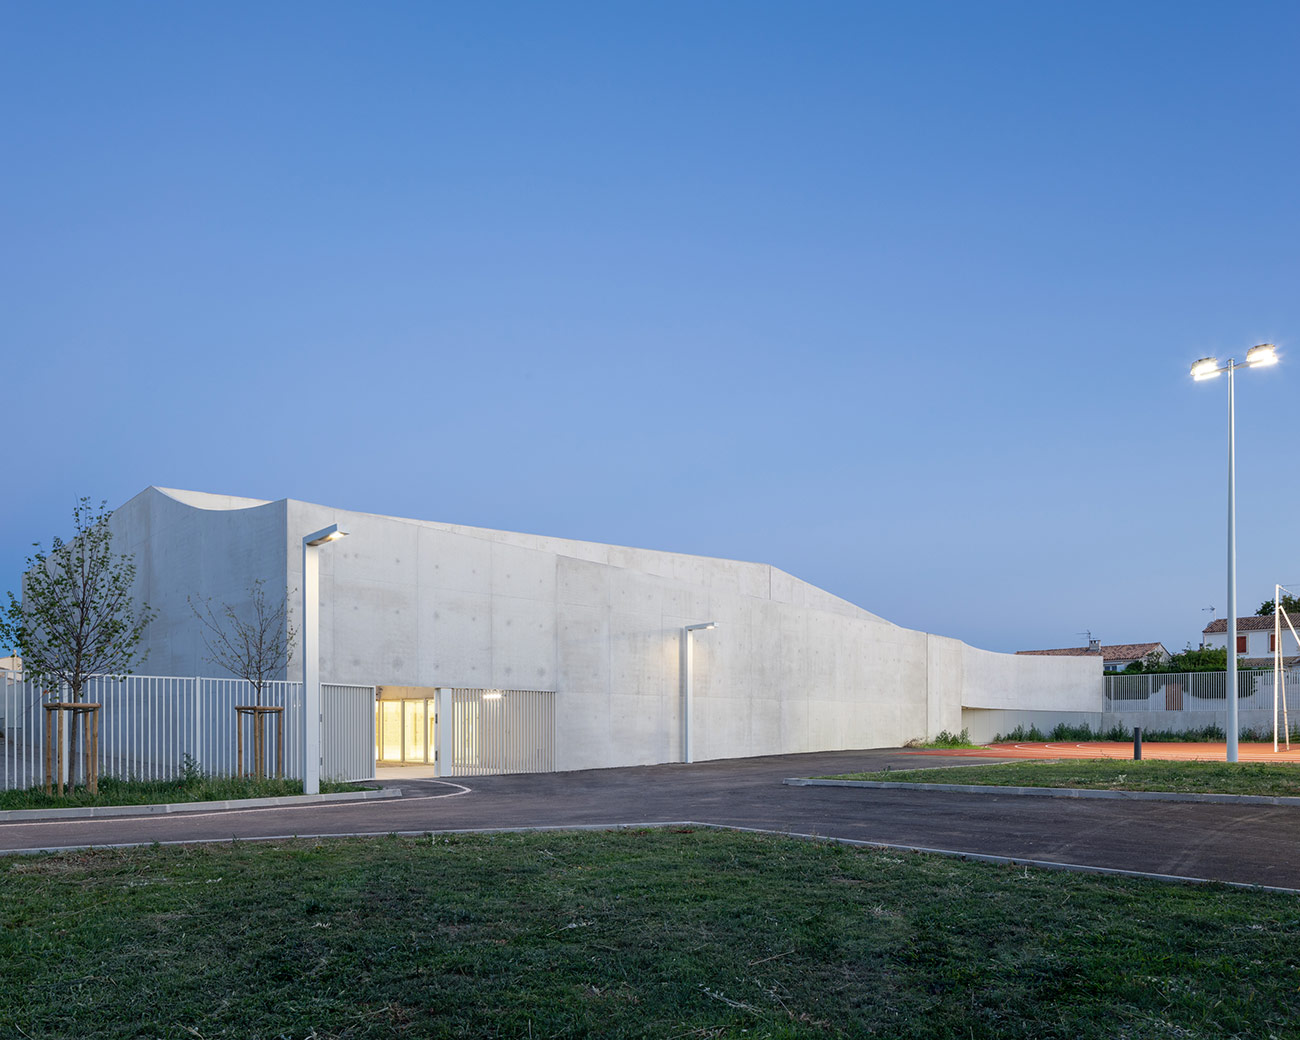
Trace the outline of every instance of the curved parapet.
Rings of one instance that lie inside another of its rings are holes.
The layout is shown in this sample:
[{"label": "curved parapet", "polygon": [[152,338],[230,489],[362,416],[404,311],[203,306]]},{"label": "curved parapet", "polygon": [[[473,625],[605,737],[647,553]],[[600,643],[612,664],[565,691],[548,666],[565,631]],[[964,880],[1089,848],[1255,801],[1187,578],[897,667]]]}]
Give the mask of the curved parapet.
[{"label": "curved parapet", "polygon": [[286,587],[285,501],[269,502],[150,487],[114,511],[111,520],[115,546],[133,555],[136,568],[135,598],[148,603],[157,615],[145,632],[143,647],[149,654],[137,671],[165,675],[219,674],[207,660],[200,627],[190,602],[242,607],[255,580],[265,581],[268,592]]}]

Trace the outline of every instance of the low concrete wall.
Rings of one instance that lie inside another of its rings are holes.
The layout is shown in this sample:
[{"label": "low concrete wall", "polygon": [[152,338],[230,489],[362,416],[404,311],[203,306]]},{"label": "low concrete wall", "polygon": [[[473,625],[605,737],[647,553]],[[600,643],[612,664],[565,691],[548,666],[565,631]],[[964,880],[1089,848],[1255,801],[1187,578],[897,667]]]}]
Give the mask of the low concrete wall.
[{"label": "low concrete wall", "polygon": [[[1179,732],[1213,726],[1223,729],[1226,723],[1226,711],[1191,710],[1187,711],[1130,711],[1105,713],[1106,726],[1119,725],[1129,732],[1136,726],[1141,726],[1144,731],[1159,730]],[[1238,709],[1238,729],[1268,735],[1270,740],[1273,728],[1272,710],[1248,709]]]},{"label": "low concrete wall", "polygon": [[[1130,736],[1134,727],[1140,726],[1145,731],[1158,730],[1180,732],[1214,726],[1225,727],[1225,711],[1136,711],[1108,712],[962,709],[962,727],[967,729],[971,740],[978,743],[987,743],[1022,726],[1026,729],[1035,727],[1048,737],[1055,726],[1062,723],[1072,726],[1088,725],[1094,733],[1103,733],[1118,725]],[[1272,739],[1273,719],[1271,710],[1246,709],[1239,711],[1239,730],[1251,730]]]}]

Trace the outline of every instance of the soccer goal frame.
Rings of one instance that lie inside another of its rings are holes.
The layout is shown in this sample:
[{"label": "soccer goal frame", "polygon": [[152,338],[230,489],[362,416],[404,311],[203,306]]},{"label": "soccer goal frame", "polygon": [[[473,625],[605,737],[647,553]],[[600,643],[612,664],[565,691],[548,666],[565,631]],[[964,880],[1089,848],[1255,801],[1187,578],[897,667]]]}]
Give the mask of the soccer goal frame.
[{"label": "soccer goal frame", "polygon": [[1283,650],[1282,627],[1283,620],[1300,648],[1300,638],[1289,614],[1282,606],[1282,594],[1291,592],[1285,587],[1276,583],[1274,602],[1274,637],[1273,642],[1274,672],[1273,727],[1273,749],[1276,754],[1279,750],[1278,717],[1279,701],[1281,709],[1283,739],[1286,750],[1290,750],[1288,710],[1286,692],[1285,657]]}]

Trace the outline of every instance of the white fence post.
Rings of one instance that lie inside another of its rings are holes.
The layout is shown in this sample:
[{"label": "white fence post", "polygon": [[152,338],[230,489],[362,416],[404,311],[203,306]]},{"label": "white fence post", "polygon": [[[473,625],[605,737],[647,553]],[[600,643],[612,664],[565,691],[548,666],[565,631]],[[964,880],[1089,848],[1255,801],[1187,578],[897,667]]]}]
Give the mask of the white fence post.
[{"label": "white fence post", "polygon": [[451,688],[437,688],[436,693],[437,714],[436,729],[438,740],[436,776],[455,776],[453,694]]}]

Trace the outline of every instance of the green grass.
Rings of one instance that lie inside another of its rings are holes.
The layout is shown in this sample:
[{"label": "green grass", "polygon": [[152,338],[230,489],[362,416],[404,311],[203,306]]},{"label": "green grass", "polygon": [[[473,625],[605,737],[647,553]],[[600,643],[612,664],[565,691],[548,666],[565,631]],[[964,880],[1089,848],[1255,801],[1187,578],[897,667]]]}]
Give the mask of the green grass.
[{"label": "green grass", "polygon": [[726,832],[649,830],[175,847],[0,859],[0,1035],[19,1037],[383,1038],[406,1037],[694,1037],[1109,1038],[1294,1036],[1300,1014],[1300,901],[1281,895],[1036,871]]},{"label": "green grass", "polygon": [[1062,761],[1026,761],[928,769],[897,770],[837,775],[832,779],[1072,788],[1119,790],[1241,794],[1280,796],[1300,796],[1300,765],[1211,762],[1180,762],[1153,760],[1070,760]]},{"label": "green grass", "polygon": [[[178,780],[122,780],[110,777],[100,778],[97,796],[91,796],[84,786],[80,786],[72,793],[45,795],[44,786],[17,790],[0,791],[0,810],[154,804],[296,795],[304,793],[301,780],[270,778],[211,777],[192,774]],[[323,780],[319,789],[325,794],[364,789],[363,785]]]}]

